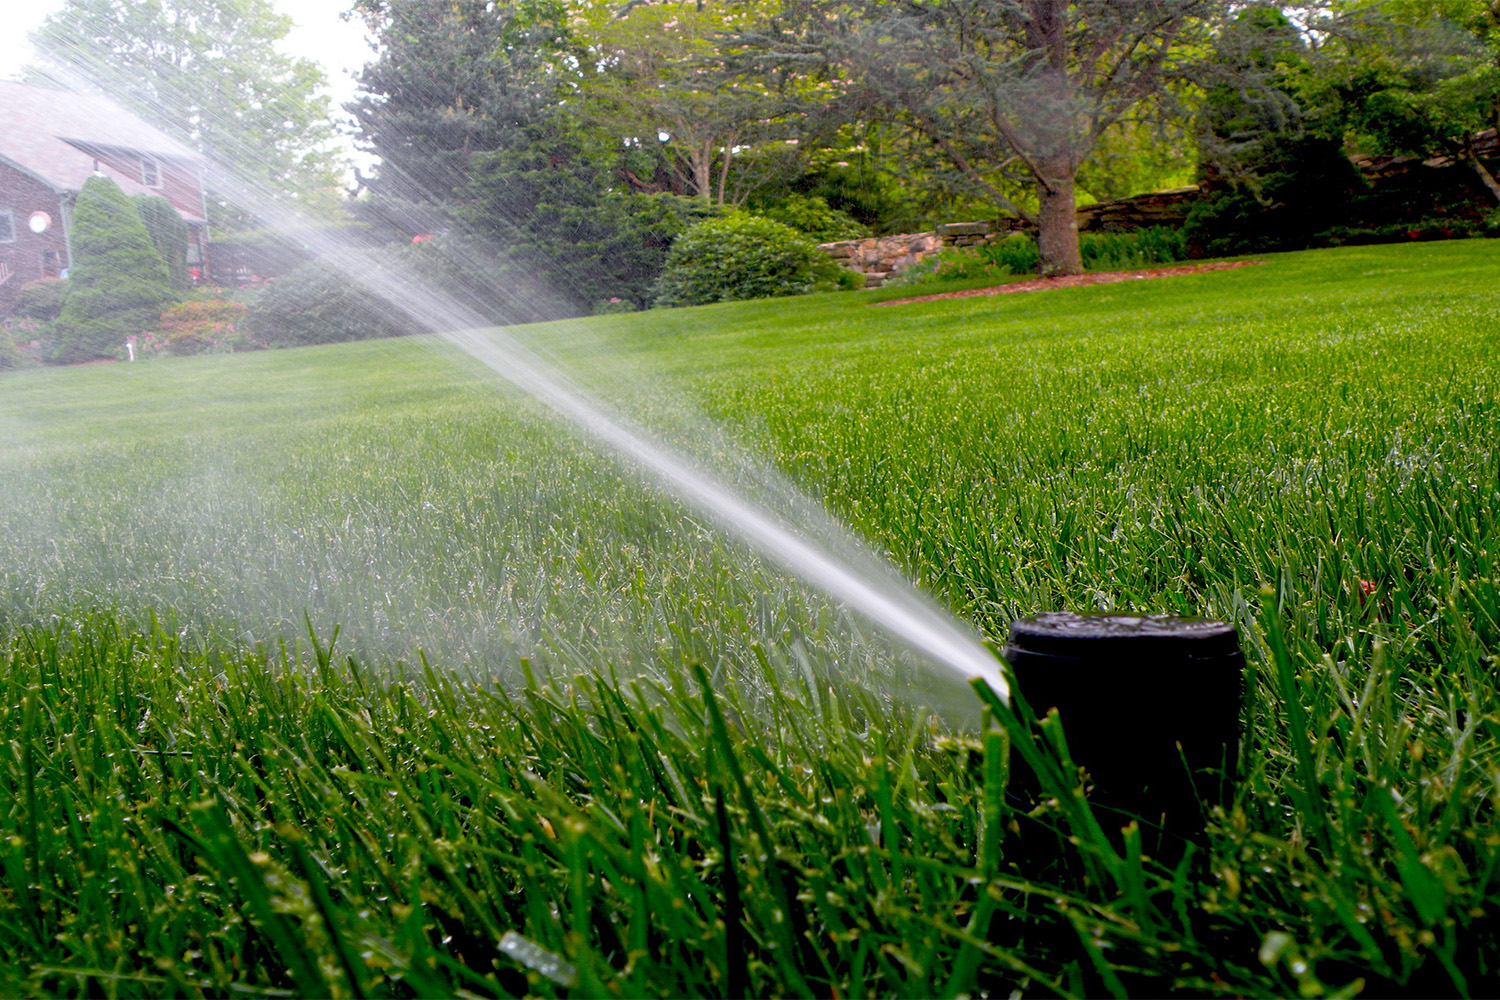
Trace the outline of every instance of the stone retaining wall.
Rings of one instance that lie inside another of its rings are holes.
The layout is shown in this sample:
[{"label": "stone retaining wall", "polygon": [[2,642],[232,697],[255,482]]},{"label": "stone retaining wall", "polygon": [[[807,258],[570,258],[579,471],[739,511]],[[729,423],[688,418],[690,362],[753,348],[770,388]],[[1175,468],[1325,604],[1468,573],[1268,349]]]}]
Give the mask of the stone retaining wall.
[{"label": "stone retaining wall", "polygon": [[877,287],[895,273],[906,268],[943,249],[978,245],[995,235],[1007,235],[1011,229],[999,229],[991,222],[967,222],[939,225],[934,231],[826,243],[819,246],[844,267],[864,274],[867,287]]}]

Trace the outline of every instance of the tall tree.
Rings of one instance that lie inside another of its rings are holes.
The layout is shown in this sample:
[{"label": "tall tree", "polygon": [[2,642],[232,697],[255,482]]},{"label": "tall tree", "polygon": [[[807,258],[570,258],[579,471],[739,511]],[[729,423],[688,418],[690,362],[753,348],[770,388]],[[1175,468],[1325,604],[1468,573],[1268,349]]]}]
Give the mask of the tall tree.
[{"label": "tall tree", "polygon": [[366,149],[381,159],[374,178],[362,179],[388,221],[413,235],[439,227],[442,213],[465,184],[475,156],[524,143],[527,128],[546,117],[573,84],[578,61],[571,56],[564,7],[558,0],[526,0],[506,6],[490,0],[356,0],[355,8],[378,43],[378,54],[360,75],[360,96],[347,108],[357,120]]},{"label": "tall tree", "polygon": [[[213,161],[270,184],[312,206],[327,206],[336,201],[339,159],[328,145],[335,135],[321,70],[312,62],[283,54],[277,47],[291,29],[292,19],[276,12],[270,0],[67,0],[36,32],[34,42],[66,85],[74,73],[155,125],[187,142]],[[214,222],[233,224],[244,215],[221,203]]]},{"label": "tall tree", "polygon": [[1348,158],[1337,102],[1311,100],[1320,59],[1312,37],[1273,2],[1242,6],[1215,34],[1196,74],[1202,91],[1196,122],[1202,162],[1201,184],[1206,197],[1191,212],[1183,230],[1192,252],[1214,256],[1305,248],[1318,244],[1328,229],[1351,222],[1350,210],[1368,186]]},{"label": "tall tree", "polygon": [[1021,217],[1038,228],[1043,274],[1080,273],[1075,194],[1078,173],[1105,135],[1143,103],[1168,88],[1179,47],[1228,3],[1208,0],[789,0],[784,14],[757,41],[773,61],[806,69],[821,63],[848,114],[895,124],[941,159],[951,181],[987,198],[1000,212]]},{"label": "tall tree", "polygon": [[732,46],[732,33],[771,13],[763,1],[673,0],[636,4],[586,0],[577,6],[592,70],[582,81],[583,116],[646,157],[654,169],[646,178],[624,167],[621,172],[636,190],[691,195],[713,205],[739,205],[761,185],[800,173],[805,163],[800,124],[787,118],[788,105],[776,95],[775,80],[731,65],[725,49]]}]

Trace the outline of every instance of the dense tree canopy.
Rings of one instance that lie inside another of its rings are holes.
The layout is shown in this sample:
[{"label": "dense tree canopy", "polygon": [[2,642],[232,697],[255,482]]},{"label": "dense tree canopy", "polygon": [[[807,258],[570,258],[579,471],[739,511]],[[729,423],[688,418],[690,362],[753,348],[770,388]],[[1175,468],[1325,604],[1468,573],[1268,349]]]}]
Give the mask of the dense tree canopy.
[{"label": "dense tree canopy", "polygon": [[1377,3],[1365,1],[1336,5],[1319,26],[1328,33],[1321,89],[1308,94],[1311,103],[1342,109],[1351,135],[1372,152],[1449,158],[1473,171],[1496,202],[1500,202],[1500,181],[1481,157],[1475,140],[1484,130],[1500,127],[1500,4],[1492,0],[1393,0]]},{"label": "dense tree canopy", "polygon": [[398,227],[415,234],[439,227],[431,208],[449,205],[468,178],[475,156],[525,143],[526,129],[549,115],[573,83],[569,70],[569,35],[563,5],[555,0],[532,0],[504,7],[488,0],[358,0],[354,6],[379,44],[378,53],[360,76],[360,97],[348,107],[357,120],[361,142],[381,160],[377,175],[368,183]]},{"label": "dense tree canopy", "polygon": [[[763,47],[782,65],[824,64],[841,103],[853,114],[893,123],[937,157],[954,182],[984,195],[1002,212],[1020,216],[1038,225],[1044,273],[1075,273],[1081,270],[1075,215],[1077,173],[1104,136],[1126,119],[1132,110],[1165,88],[1179,47],[1220,6],[1203,0],[1159,0],[1124,4],[1099,0],[910,0],[859,0],[789,0],[784,15],[764,37]],[[1018,187],[1036,199],[1034,211],[1017,196]]]},{"label": "dense tree canopy", "polygon": [[[328,145],[334,134],[322,73],[313,62],[284,55],[276,46],[290,31],[291,19],[276,12],[270,0],[67,0],[57,12],[48,17],[34,39],[64,84],[92,86],[105,92],[168,133],[177,136],[213,160],[248,177],[270,183],[305,204],[327,207],[336,201],[337,158]],[[243,223],[243,213],[220,204],[212,221],[219,225]]]},{"label": "dense tree canopy", "polygon": [[[615,300],[644,306],[674,238],[695,221],[737,209],[784,222],[822,240],[999,213],[1037,232],[1043,274],[1080,271],[1076,204],[1202,179],[1213,202],[1194,217],[1199,248],[1309,246],[1352,219],[1349,206],[1367,195],[1349,152],[1448,158],[1500,199],[1495,162],[1478,139],[1500,124],[1500,7],[1492,0],[1334,0],[1316,6],[1193,0],[538,0],[350,0],[376,44],[351,111],[363,146],[378,159],[352,204],[376,244],[436,235],[421,256],[426,265],[449,260],[465,283],[511,288],[522,272],[553,288],[486,309],[497,320],[577,311]],[[206,152],[310,199],[330,193],[329,122],[316,68],[276,51],[289,26],[267,0],[67,0],[38,33],[43,49]]]}]

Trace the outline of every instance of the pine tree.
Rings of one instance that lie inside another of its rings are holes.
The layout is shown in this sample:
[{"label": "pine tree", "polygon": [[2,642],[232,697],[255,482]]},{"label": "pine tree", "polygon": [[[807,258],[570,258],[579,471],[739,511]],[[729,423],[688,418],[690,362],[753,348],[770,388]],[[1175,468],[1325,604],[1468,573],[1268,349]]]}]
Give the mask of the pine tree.
[{"label": "pine tree", "polygon": [[58,361],[72,363],[119,356],[127,337],[151,329],[163,310],[174,301],[168,268],[131,201],[113,181],[97,175],[85,181],[75,205],[72,235],[72,259],[68,288],[57,324],[60,342]]}]

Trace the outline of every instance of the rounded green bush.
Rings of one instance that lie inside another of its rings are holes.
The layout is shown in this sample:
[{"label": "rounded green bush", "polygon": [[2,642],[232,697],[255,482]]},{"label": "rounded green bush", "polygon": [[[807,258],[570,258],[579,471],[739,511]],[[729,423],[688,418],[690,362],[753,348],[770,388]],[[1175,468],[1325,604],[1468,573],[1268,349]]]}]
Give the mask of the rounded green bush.
[{"label": "rounded green bush", "polygon": [[672,246],[665,270],[655,286],[655,306],[680,306],[793,295],[838,287],[840,267],[807,238],[786,225],[759,217],[736,216],[697,223],[681,235]]},{"label": "rounded green bush", "polygon": [[7,371],[22,366],[24,358],[13,332],[8,325],[8,323],[0,323],[0,372]]},{"label": "rounded green bush", "polygon": [[57,319],[61,311],[63,299],[67,288],[67,280],[62,278],[43,278],[23,284],[18,290],[14,311],[15,315],[39,321],[51,321]]},{"label": "rounded green bush", "polygon": [[377,338],[405,331],[389,307],[329,264],[314,260],[298,267],[269,283],[247,312],[243,330],[255,343],[270,347],[289,347]]}]

